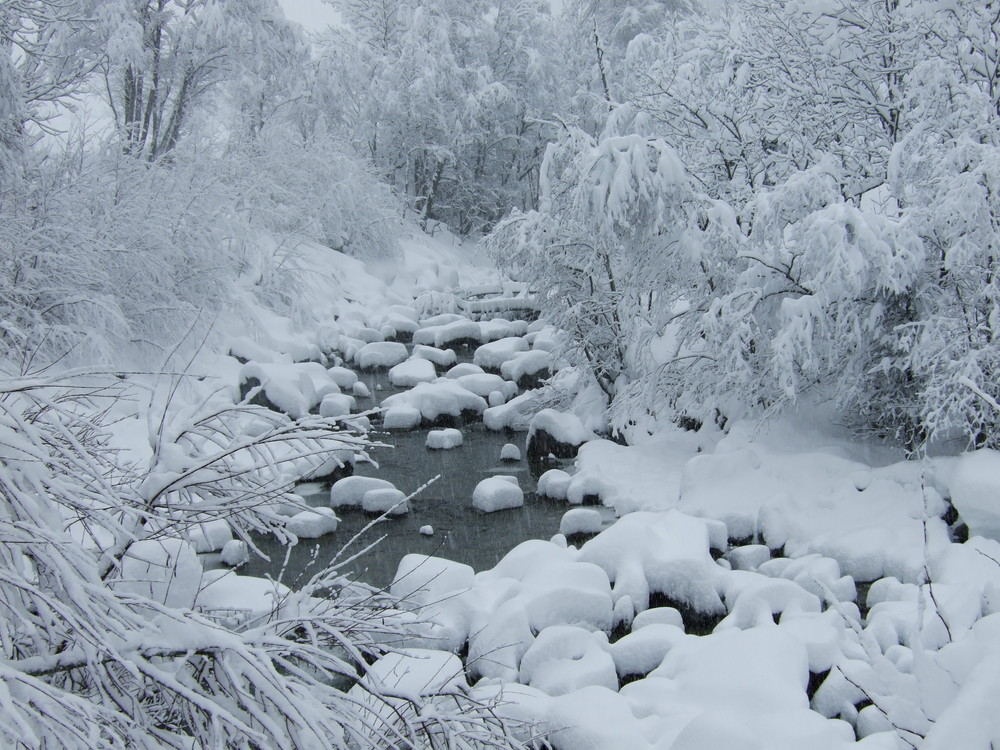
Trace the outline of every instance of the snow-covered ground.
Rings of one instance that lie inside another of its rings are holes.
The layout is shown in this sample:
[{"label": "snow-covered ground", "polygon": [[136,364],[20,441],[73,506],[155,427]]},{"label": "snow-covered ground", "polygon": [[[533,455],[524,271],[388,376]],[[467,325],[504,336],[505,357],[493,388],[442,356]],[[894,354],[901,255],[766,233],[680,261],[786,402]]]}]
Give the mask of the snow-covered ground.
[{"label": "snow-covered ground", "polygon": [[[472,248],[416,236],[403,241],[403,261],[375,268],[316,247],[314,287],[303,292],[319,324],[307,328],[263,310],[242,330],[233,323],[232,355],[204,357],[198,365],[238,395],[240,383],[288,414],[361,410],[370,405],[355,371],[388,367],[392,383],[410,389],[386,400],[386,426],[433,429],[426,446],[452,456],[463,438],[453,425],[481,415],[489,428],[515,430],[526,443],[542,431],[560,445],[582,445],[571,469],[550,471],[538,483],[538,493],[568,502],[560,535],[521,543],[492,569],[480,571],[442,559],[408,555],[391,591],[402,598],[410,638],[375,668],[383,681],[411,691],[438,684],[467,686],[481,698],[501,696],[503,714],[531,723],[553,748],[692,750],[839,748],[991,748],[1000,738],[1000,458],[988,450],[961,457],[900,461],[884,448],[864,446],[796,415],[766,424],[738,424],[692,432],[668,429],[625,446],[594,435],[601,425],[585,388],[570,389],[561,411],[516,384],[523,376],[561,368],[553,353],[559,334],[535,322],[467,318],[468,302],[454,289],[500,285],[489,270],[469,262]],[[234,574],[210,573],[197,597],[199,607],[266,609],[278,592],[264,581]],[[332,486],[331,506],[360,506],[372,512],[406,512],[406,496],[389,483],[353,476]],[[469,501],[484,512],[519,507],[528,488],[496,476],[481,483]],[[287,532],[305,538],[335,531],[333,512],[288,508]],[[200,530],[200,548],[222,549],[233,537],[218,530]],[[449,348],[461,340],[474,346],[473,364],[456,365]],[[572,506],[597,501],[619,518],[608,527],[601,512]],[[574,374],[564,367],[553,382],[572,384]],[[413,338],[413,353],[396,340]]]}]

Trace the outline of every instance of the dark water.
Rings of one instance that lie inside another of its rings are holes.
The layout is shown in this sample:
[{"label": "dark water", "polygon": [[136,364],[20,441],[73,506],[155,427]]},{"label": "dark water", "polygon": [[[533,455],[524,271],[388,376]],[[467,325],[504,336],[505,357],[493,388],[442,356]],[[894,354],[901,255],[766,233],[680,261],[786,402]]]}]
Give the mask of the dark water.
[{"label": "dark water", "polygon": [[[537,477],[529,469],[527,461],[500,462],[501,447],[512,441],[523,451],[525,435],[494,432],[477,422],[460,426],[464,439],[463,445],[450,450],[429,450],[424,446],[428,430],[374,432],[372,438],[395,447],[373,451],[372,457],[379,465],[358,464],[355,474],[386,479],[408,495],[440,474],[440,478],[410,501],[410,512],[404,516],[385,519],[366,532],[340,559],[385,536],[378,546],[343,568],[354,577],[377,586],[387,586],[392,580],[400,559],[407,553],[434,555],[469,564],[478,571],[492,567],[512,548],[528,538],[549,538],[558,532],[559,521],[569,506],[564,502],[535,497]],[[374,519],[361,511],[342,508],[337,511],[342,521],[336,533],[314,540],[303,540],[289,551],[288,566],[284,566],[286,550],[269,538],[259,539],[259,545],[271,558],[271,562],[255,559],[240,569],[241,574],[278,577],[284,565],[283,582],[294,586],[301,576],[307,577],[329,562],[354,535]],[[472,492],[479,481],[494,474],[516,475],[525,494],[525,507],[486,514],[471,508]],[[388,387],[385,373],[358,373],[371,389],[376,401],[400,390]],[[312,484],[300,486],[299,491],[311,506],[328,505],[329,486]],[[434,528],[433,536],[422,536],[418,530],[426,524]]]}]

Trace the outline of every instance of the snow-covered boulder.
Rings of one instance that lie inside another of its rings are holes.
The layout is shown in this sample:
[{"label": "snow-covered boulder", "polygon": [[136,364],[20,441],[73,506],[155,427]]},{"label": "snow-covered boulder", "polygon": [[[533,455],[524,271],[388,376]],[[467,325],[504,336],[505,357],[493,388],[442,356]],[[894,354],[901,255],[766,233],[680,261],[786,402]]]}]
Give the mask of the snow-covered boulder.
[{"label": "snow-covered boulder", "polygon": [[403,515],[409,512],[408,502],[404,493],[396,488],[378,488],[366,491],[362,498],[361,505],[363,510],[370,513],[393,515]]},{"label": "snow-covered boulder", "polygon": [[249,561],[249,549],[247,543],[240,539],[232,539],[224,545],[221,551],[220,559],[223,564],[232,567],[236,567],[244,564]]},{"label": "snow-covered boulder", "polygon": [[315,362],[291,363],[266,363],[250,362],[241,368],[239,377],[241,398],[250,397],[252,403],[256,403],[284,413],[295,419],[303,417],[319,404],[323,397],[331,393],[338,393],[340,389],[323,366]]},{"label": "snow-covered boulder", "polygon": [[340,366],[335,366],[327,370],[330,377],[342,390],[350,390],[358,380],[357,374],[353,371],[347,368]]},{"label": "snow-covered boulder", "polygon": [[500,455],[500,460],[504,462],[519,462],[521,459],[521,453],[519,448],[515,445],[511,443],[507,443],[502,447]]},{"label": "snow-covered boulder", "polygon": [[375,369],[390,368],[405,361],[409,356],[405,345],[397,342],[375,342],[366,344],[357,351],[353,358],[356,364],[363,369]]},{"label": "snow-covered boulder", "polygon": [[419,383],[430,382],[436,379],[437,375],[433,362],[428,359],[418,358],[411,358],[392,367],[389,371],[390,382],[397,387],[412,387]]},{"label": "snow-covered boulder", "polygon": [[355,407],[355,400],[353,396],[341,393],[324,395],[319,407],[319,414],[323,417],[333,417],[349,415]]},{"label": "snow-covered boulder", "polygon": [[977,535],[1000,541],[1000,452],[985,449],[962,455],[956,461],[949,483],[952,503],[972,535]]},{"label": "snow-covered boulder", "polygon": [[515,382],[521,387],[534,387],[541,376],[548,376],[552,368],[552,355],[548,352],[541,350],[534,349],[529,351],[520,352],[500,365],[500,373],[503,378]]},{"label": "snow-covered boulder", "polygon": [[485,372],[482,368],[477,365],[467,362],[463,362],[455,365],[445,373],[445,377],[453,379],[468,375],[481,374]]},{"label": "snow-covered boulder", "polygon": [[486,373],[463,375],[455,378],[456,382],[464,388],[484,398],[489,397],[492,392],[498,391],[504,394],[507,399],[518,393],[516,384],[505,380],[498,375]]},{"label": "snow-covered boulder", "polygon": [[596,534],[600,532],[604,521],[599,511],[585,508],[574,508],[564,513],[560,521],[559,531],[567,537],[576,535],[591,534]]},{"label": "snow-covered boulder", "polygon": [[485,369],[499,371],[503,363],[514,358],[518,352],[527,351],[529,347],[528,343],[520,336],[502,338],[480,346],[474,352],[473,363]]},{"label": "snow-covered boulder", "polygon": [[411,357],[428,360],[438,367],[451,367],[455,364],[457,357],[453,349],[440,349],[435,347],[424,345],[416,345],[413,349]]},{"label": "snow-covered boulder", "polygon": [[536,491],[538,495],[557,500],[567,500],[567,493],[571,480],[571,475],[564,471],[559,469],[550,469],[541,475],[538,480]]},{"label": "snow-covered boulder", "polygon": [[360,476],[350,476],[339,480],[331,486],[329,504],[332,509],[343,507],[361,507],[363,495],[370,490],[379,489],[393,489],[394,485],[389,481],[379,478]]},{"label": "snow-covered boulder", "polygon": [[559,412],[552,409],[543,409],[531,419],[527,439],[527,454],[529,459],[543,457],[551,454],[559,458],[571,458],[575,456],[580,445],[594,437],[575,414]]},{"label": "snow-covered boulder", "polygon": [[286,530],[301,539],[306,538],[316,538],[335,531],[339,523],[339,519],[331,508],[316,507],[299,512],[286,521]]},{"label": "snow-covered boulder", "polygon": [[566,695],[589,685],[599,685],[613,692],[618,690],[618,677],[614,661],[608,651],[607,637],[602,632],[596,633],[571,625],[558,625],[542,630],[521,659],[518,681],[538,689],[551,696]]},{"label": "snow-covered boulder", "polygon": [[413,429],[420,425],[422,418],[420,411],[415,407],[409,404],[401,403],[389,407],[386,411],[383,418],[383,427],[386,429],[395,429],[406,430]]},{"label": "snow-covered boulder", "polygon": [[197,553],[215,552],[221,550],[233,537],[231,528],[225,519],[215,519],[206,522],[193,525],[189,532],[189,539]]},{"label": "snow-covered boulder", "polygon": [[429,431],[427,437],[425,445],[428,449],[439,450],[448,450],[462,445],[463,441],[463,436],[460,430],[453,428],[444,428],[446,429],[433,430]]},{"label": "snow-covered boulder", "polygon": [[484,512],[490,512],[524,506],[524,495],[522,490],[515,484],[502,477],[493,476],[485,479],[478,483],[473,494],[473,507]]},{"label": "snow-covered boulder", "polygon": [[441,325],[424,327],[414,333],[412,342],[416,345],[432,346],[440,349],[450,345],[454,346],[467,343],[479,343],[483,339],[479,323],[463,318]]},{"label": "snow-covered boulder", "polygon": [[487,407],[485,399],[472,393],[453,380],[447,379],[440,379],[432,383],[420,383],[411,390],[390,396],[382,401],[382,405],[390,410],[404,405],[417,410],[424,421],[433,422],[444,416],[458,419],[467,414],[481,414]]}]

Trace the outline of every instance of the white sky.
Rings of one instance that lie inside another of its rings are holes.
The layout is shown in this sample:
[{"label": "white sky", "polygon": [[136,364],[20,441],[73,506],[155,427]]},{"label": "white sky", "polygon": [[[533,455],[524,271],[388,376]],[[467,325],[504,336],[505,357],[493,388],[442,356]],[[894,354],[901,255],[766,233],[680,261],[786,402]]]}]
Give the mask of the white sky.
[{"label": "white sky", "polygon": [[328,4],[320,0],[279,0],[288,18],[300,24],[308,31],[320,31],[331,25],[339,24],[339,17],[336,11]]}]

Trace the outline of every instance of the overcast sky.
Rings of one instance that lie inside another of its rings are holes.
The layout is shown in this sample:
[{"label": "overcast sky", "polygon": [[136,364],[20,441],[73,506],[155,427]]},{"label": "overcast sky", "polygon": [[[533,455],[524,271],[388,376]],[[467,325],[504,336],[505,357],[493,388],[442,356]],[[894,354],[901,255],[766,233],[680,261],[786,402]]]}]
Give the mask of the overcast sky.
[{"label": "overcast sky", "polygon": [[285,11],[286,16],[290,19],[301,24],[308,31],[314,31],[321,30],[338,21],[338,16],[331,6],[321,0],[279,0]]}]

